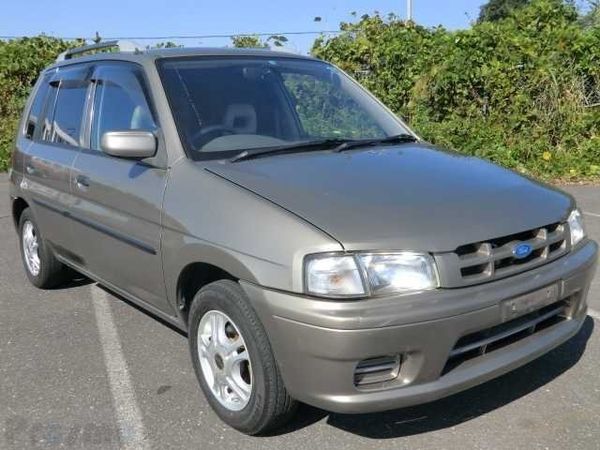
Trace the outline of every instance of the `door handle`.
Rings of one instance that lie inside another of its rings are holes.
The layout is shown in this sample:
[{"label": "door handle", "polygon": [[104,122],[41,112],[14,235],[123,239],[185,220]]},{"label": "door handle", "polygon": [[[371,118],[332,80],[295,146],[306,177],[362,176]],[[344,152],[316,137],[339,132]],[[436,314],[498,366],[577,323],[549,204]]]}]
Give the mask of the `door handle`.
[{"label": "door handle", "polygon": [[26,166],[26,170],[27,174],[31,175],[35,175],[37,171],[36,170],[34,166],[30,164],[27,164]]},{"label": "door handle", "polygon": [[78,175],[76,178],[76,184],[78,188],[83,189],[87,188],[90,185],[90,181],[88,177],[83,175]]}]

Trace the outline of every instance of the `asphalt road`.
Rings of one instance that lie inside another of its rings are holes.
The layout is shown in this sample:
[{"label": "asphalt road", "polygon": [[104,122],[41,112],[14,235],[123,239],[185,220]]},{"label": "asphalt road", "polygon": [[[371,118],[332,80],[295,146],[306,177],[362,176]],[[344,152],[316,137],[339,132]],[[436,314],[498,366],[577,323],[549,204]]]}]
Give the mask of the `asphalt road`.
[{"label": "asphalt road", "polygon": [[[66,287],[50,291],[39,291],[28,284],[21,265],[16,237],[9,214],[6,177],[0,175],[0,448],[236,448],[319,448],[469,449],[600,449],[600,332],[600,322],[589,317],[580,333],[564,345],[521,369],[478,387],[434,403],[380,414],[353,416],[336,415],[303,405],[290,427],[271,437],[250,438],[224,426],[211,411],[196,382],[189,359],[186,337],[87,280],[79,280]],[[585,211],[589,233],[600,239],[600,188],[578,187],[568,189],[576,195]],[[590,298],[590,306],[600,312],[600,283],[597,277]]]}]

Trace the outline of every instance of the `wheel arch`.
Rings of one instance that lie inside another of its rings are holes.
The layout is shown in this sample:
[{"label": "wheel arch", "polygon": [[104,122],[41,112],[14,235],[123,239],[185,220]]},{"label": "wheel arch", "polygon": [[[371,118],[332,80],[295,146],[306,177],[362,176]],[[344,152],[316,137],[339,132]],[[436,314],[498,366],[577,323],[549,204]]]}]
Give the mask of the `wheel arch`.
[{"label": "wheel arch", "polygon": [[22,214],[25,209],[29,208],[29,203],[21,197],[16,197],[12,203],[12,215],[14,224],[18,229],[20,218]]},{"label": "wheel arch", "polygon": [[205,286],[213,282],[225,279],[236,281],[240,279],[225,270],[215,265],[203,262],[193,262],[184,267],[178,277],[176,291],[177,305],[179,310],[182,314],[186,324],[190,306],[196,293]]},{"label": "wheel arch", "polygon": [[190,248],[185,249],[177,260],[179,268],[169,277],[172,281],[167,283],[170,293],[174,296],[177,309],[186,326],[188,321],[188,315],[191,304],[197,292],[205,286],[213,282],[221,280],[228,280],[237,281],[242,280],[257,283],[256,277],[243,262],[223,250],[210,246],[200,245],[199,247],[195,245]]}]

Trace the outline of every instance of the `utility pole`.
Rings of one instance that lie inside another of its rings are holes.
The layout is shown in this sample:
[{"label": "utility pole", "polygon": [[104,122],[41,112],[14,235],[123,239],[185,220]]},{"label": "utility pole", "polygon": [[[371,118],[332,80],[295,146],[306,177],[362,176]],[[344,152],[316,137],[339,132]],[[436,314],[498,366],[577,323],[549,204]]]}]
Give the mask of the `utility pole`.
[{"label": "utility pole", "polygon": [[413,1],[411,0],[407,0],[407,22],[413,20]]}]

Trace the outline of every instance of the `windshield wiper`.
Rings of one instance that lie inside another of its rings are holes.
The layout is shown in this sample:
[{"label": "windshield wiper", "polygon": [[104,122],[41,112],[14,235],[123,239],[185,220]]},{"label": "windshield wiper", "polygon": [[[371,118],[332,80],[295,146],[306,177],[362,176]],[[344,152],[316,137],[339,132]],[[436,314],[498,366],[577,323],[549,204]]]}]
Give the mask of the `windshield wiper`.
[{"label": "windshield wiper", "polygon": [[355,148],[378,145],[405,143],[408,142],[416,142],[417,138],[409,134],[402,134],[384,138],[355,140],[351,139],[341,139],[333,138],[310,141],[306,141],[293,144],[252,150],[246,150],[231,158],[229,162],[237,162],[256,158],[261,156],[304,151],[315,151],[328,149],[333,147],[333,152],[340,152]]},{"label": "windshield wiper", "polygon": [[350,141],[343,142],[332,151],[336,152],[340,152],[355,148],[389,144],[397,144],[402,143],[415,142],[419,140],[414,136],[409,134],[400,134],[384,138],[374,139],[348,140]]},{"label": "windshield wiper", "polygon": [[252,159],[260,156],[292,152],[307,151],[322,150],[333,147],[338,148],[342,145],[349,142],[355,142],[347,139],[323,139],[319,140],[301,142],[294,144],[286,145],[261,149],[243,151],[229,160],[231,162],[235,162]]}]

